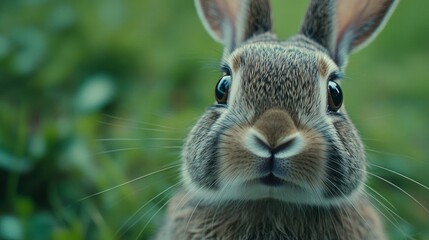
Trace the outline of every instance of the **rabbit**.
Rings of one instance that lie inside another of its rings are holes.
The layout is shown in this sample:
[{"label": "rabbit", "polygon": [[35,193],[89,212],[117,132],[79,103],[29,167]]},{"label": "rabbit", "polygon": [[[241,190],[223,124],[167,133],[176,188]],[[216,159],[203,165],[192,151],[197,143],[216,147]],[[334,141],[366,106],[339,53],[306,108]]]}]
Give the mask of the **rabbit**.
[{"label": "rabbit", "polygon": [[381,219],[362,189],[366,178],[366,160],[364,148],[358,133],[347,114],[340,85],[349,54],[367,45],[383,27],[397,5],[398,0],[311,0],[299,33],[285,41],[279,40],[272,31],[271,5],[269,0],[195,0],[198,15],[209,34],[224,46],[221,68],[222,74],[215,87],[215,104],[209,107],[191,130],[182,151],[181,188],[169,201],[164,222],[156,235],[157,239],[335,239],[347,240],[355,239],[381,240],[386,238]]}]

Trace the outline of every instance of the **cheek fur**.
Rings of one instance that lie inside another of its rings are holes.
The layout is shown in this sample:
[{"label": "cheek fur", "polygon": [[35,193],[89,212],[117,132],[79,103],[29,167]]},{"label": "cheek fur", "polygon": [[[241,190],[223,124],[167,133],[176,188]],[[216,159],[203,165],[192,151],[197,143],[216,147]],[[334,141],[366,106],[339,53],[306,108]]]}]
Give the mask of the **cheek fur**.
[{"label": "cheek fur", "polygon": [[326,173],[326,167],[327,145],[326,141],[320,133],[311,130],[301,131],[306,143],[304,151],[298,155],[291,158],[289,162],[289,176],[292,182],[298,183],[312,189],[316,188],[320,188],[323,186],[324,180]]},{"label": "cheek fur", "polygon": [[240,181],[240,179],[245,179],[255,175],[260,164],[261,160],[247,151],[243,145],[243,141],[246,130],[246,127],[235,126],[235,127],[228,129],[225,133],[220,139],[219,144],[219,175],[223,182],[227,183],[233,181]]},{"label": "cheek fur", "polygon": [[328,152],[328,184],[325,190],[325,196],[329,198],[348,196],[360,189],[366,177],[365,163],[366,163],[363,144],[361,142],[357,132],[352,124],[346,116],[340,115],[333,118],[333,123],[336,133],[336,139],[332,139],[332,144],[330,144]]},{"label": "cheek fur", "polygon": [[218,162],[217,164],[218,153],[217,149],[219,140],[219,134],[223,131],[220,128],[214,129],[215,123],[221,114],[222,110],[218,109],[214,110],[209,110],[197,123],[190,133],[188,137],[182,153],[182,158],[184,162],[182,172],[183,179],[190,185],[200,188],[217,189],[218,178],[217,174],[218,170]]}]

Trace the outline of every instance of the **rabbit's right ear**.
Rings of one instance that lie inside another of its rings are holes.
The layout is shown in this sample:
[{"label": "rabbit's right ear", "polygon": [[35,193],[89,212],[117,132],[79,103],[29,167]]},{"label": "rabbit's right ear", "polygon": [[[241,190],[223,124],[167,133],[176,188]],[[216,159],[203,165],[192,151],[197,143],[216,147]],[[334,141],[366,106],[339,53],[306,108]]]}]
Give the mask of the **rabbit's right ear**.
[{"label": "rabbit's right ear", "polygon": [[349,53],[357,50],[369,43],[383,27],[398,2],[397,0],[311,0],[304,22],[301,29],[301,33],[317,42],[329,50],[331,56],[338,65],[343,66]]},{"label": "rabbit's right ear", "polygon": [[255,35],[261,34],[270,31],[272,26],[271,15],[271,9],[269,0],[195,0],[197,11],[199,16],[202,21],[204,26],[211,36],[217,41],[223,44],[228,52],[232,52],[237,45]]}]

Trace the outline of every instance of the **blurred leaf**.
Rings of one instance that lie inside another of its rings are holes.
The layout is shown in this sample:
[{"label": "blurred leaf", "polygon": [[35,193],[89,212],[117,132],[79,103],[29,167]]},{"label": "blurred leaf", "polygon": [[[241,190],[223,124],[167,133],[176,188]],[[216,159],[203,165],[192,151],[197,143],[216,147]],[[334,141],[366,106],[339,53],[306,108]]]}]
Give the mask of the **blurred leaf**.
[{"label": "blurred leaf", "polygon": [[74,138],[69,141],[66,145],[62,155],[59,157],[58,162],[59,168],[65,171],[75,171],[79,172],[84,173],[86,178],[93,179],[96,175],[96,168],[92,160],[92,155],[90,151],[87,146],[82,139],[78,138]]},{"label": "blurred leaf", "polygon": [[4,216],[0,216],[0,239],[14,240],[18,240],[23,239],[23,227],[21,222],[14,216],[11,216],[8,215]]},{"label": "blurred leaf", "polygon": [[29,149],[29,155],[33,158],[38,159],[42,157],[46,154],[47,148],[46,144],[46,140],[44,136],[41,132],[36,132],[38,133],[33,134],[29,137],[29,141],[28,145]]},{"label": "blurred leaf", "polygon": [[15,31],[12,36],[18,50],[15,55],[13,59],[13,67],[16,72],[21,75],[25,75],[30,73],[36,69],[42,62],[47,52],[47,40],[45,36],[39,29],[29,27],[27,28],[20,28]]},{"label": "blurred leaf", "polygon": [[0,168],[2,168],[9,171],[15,172],[19,172],[21,173],[29,171],[32,166],[31,162],[28,159],[24,158],[20,158],[12,155],[6,152],[2,149],[0,149]]},{"label": "blurred leaf", "polygon": [[32,201],[32,199],[24,197],[20,197],[15,200],[15,210],[18,216],[22,219],[28,219],[34,211],[34,204]]},{"label": "blurred leaf", "polygon": [[125,13],[124,14],[125,7],[124,9],[124,4],[122,1],[112,0],[104,0],[104,3],[99,7],[97,12],[100,19],[102,21],[103,25],[112,29],[116,29],[121,26],[124,21],[124,17]]},{"label": "blurred leaf", "polygon": [[28,237],[29,235],[32,240],[43,240],[50,239],[54,226],[55,221],[52,215],[46,212],[40,212],[33,215],[28,224]]},{"label": "blurred leaf", "polygon": [[78,112],[83,113],[87,113],[91,112],[96,111],[105,106],[113,97],[115,93],[115,88],[113,84],[112,80],[109,76],[102,74],[97,74],[99,75],[94,75],[88,78],[82,85],[75,97],[75,108]]},{"label": "blurred leaf", "polygon": [[52,239],[55,240],[70,240],[85,239],[83,236],[82,226],[81,223],[78,222],[69,228],[58,228],[54,229],[54,231],[52,235]]},{"label": "blurred leaf", "polygon": [[11,45],[8,39],[4,36],[0,35],[0,60],[4,58],[10,53],[11,49]]},{"label": "blurred leaf", "polygon": [[57,6],[54,6],[51,14],[48,19],[48,25],[55,31],[59,31],[64,30],[69,28],[75,23],[76,19],[76,15],[74,9],[69,5],[65,3],[63,3]]}]

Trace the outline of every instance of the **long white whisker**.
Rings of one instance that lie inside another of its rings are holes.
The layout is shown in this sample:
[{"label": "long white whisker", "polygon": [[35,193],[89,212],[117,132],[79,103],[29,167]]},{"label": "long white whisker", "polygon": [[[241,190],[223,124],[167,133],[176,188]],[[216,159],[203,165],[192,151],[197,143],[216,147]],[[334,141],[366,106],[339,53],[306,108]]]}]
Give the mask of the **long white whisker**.
[{"label": "long white whisker", "polygon": [[[359,210],[357,209],[355,205],[351,200],[346,197],[346,200],[355,211],[361,218],[365,223],[366,225],[370,226],[370,225],[366,220],[361,214]],[[330,180],[329,179],[325,179],[328,180],[330,184],[336,188],[341,194],[342,196],[346,196],[341,189],[339,189],[337,185]],[[340,172],[332,167],[326,166],[330,169],[337,172],[338,173],[343,175],[344,176],[345,176],[344,173]]]},{"label": "long white whisker", "polygon": [[101,139],[97,139],[97,141],[105,142],[108,141],[137,141],[154,140],[171,141],[183,141],[183,138],[103,138]]},{"label": "long white whisker", "polygon": [[393,170],[389,169],[379,165],[372,163],[368,164],[371,166],[373,166],[379,168],[392,173],[404,178],[424,188],[428,190],[429,190],[429,187],[409,177]]},{"label": "long white whisker", "polygon": [[175,165],[168,167],[152,172],[148,174],[143,175],[128,181],[115,186],[109,188],[104,190],[90,195],[82,198],[76,201],[75,203],[77,203],[85,200],[99,195],[115,189],[119,188],[123,186],[140,180],[145,178],[156,174],[164,171],[178,167],[181,164],[176,164],[178,165]]},{"label": "long white whisker", "polygon": [[[137,237],[136,236],[136,240],[140,238],[140,237],[143,233],[146,228],[150,223],[155,216],[172,200],[172,198],[171,198],[163,204],[151,217],[147,222],[139,233]],[[166,196],[162,198],[159,202],[160,202],[166,198]]]},{"label": "long white whisker", "polygon": [[127,151],[136,150],[140,150],[144,148],[145,147],[131,147],[129,148],[122,148],[110,150],[102,151],[97,153],[98,155],[111,153],[120,152]]},{"label": "long white whisker", "polygon": [[401,232],[402,235],[407,237],[408,238],[414,239],[413,237],[406,233],[398,226],[398,222],[394,216],[391,214],[393,214],[406,223],[408,222],[406,221],[395,212],[393,211],[388,207],[384,204],[382,203],[376,198],[370,194],[367,194],[371,197],[376,201],[383,206],[392,217],[395,221],[394,223],[386,214],[385,214],[373,204],[371,204],[376,210],[377,211],[394,226],[397,230]]},{"label": "long white whisker", "polygon": [[156,127],[167,129],[176,130],[176,129],[166,126],[155,124],[143,121],[139,121],[133,120],[128,119],[115,116],[108,114],[104,114],[104,115],[113,119],[124,121],[124,122],[135,123],[143,125],[151,126]]},{"label": "long white whisker", "polygon": [[[406,237],[414,239],[413,238],[407,234],[398,226],[398,222],[394,216],[392,215],[394,215],[404,222],[408,223],[394,211],[392,210],[376,198],[371,194],[370,194],[366,191],[367,194],[376,201],[383,207],[387,210],[387,211],[392,217],[395,220],[396,224],[386,215],[377,207],[374,204],[370,202],[370,203],[374,208],[376,210],[386,218],[394,227],[400,231],[403,236],[408,236]],[[366,183],[362,182],[364,185],[373,191],[378,195],[380,196],[386,201],[394,208],[396,208],[380,194],[369,186]],[[340,172],[337,170],[329,167],[329,169],[331,169],[344,176],[345,176],[344,173]],[[351,202],[349,201],[352,205],[353,209],[354,207],[356,211],[360,216],[360,214]],[[367,174],[372,174],[364,169],[360,169],[360,170],[369,173]],[[357,169],[359,168],[354,168]],[[365,219],[364,220],[366,223]]]},{"label": "long white whisker", "polygon": [[117,235],[119,239],[123,236],[123,234],[133,227],[134,226],[135,226],[138,221],[137,221],[126,229],[124,233],[118,236],[118,235],[123,228],[133,219],[136,215],[150,203],[160,196],[174,187],[175,187],[180,183],[176,183],[161,192],[152,198],[143,205],[131,216],[124,222],[116,232],[115,235],[115,239]]},{"label": "long white whisker", "polygon": [[[408,224],[408,222],[393,210],[383,203],[381,201],[371,194],[367,192],[367,194],[379,204],[385,209],[386,209],[389,214],[393,217],[398,225],[399,223],[395,217],[399,218],[403,222]],[[399,228],[398,229],[399,231]]]},{"label": "long white whisker", "polygon": [[429,210],[421,203],[414,197],[406,191],[401,188],[395,184],[384,178],[372,173],[369,172],[367,173],[389,184],[402,192],[412,199],[412,200],[422,207],[428,214],[429,212]]},{"label": "long white whisker", "polygon": [[[136,150],[149,149],[144,146],[140,146],[142,147],[138,147],[122,148],[110,150],[102,151],[96,154],[102,155],[100,154],[105,154],[119,152],[129,151]],[[159,147],[154,147],[150,149],[181,149],[184,147],[182,146],[161,146]]]},{"label": "long white whisker", "polygon": [[388,200],[374,189],[368,185],[369,184],[364,183],[366,187],[372,191],[376,194],[386,202],[394,209],[397,210],[395,206]]},{"label": "long white whisker", "polygon": [[[135,129],[144,131],[159,132],[173,132],[173,130],[160,129],[152,128],[139,127],[129,126],[124,126],[107,122],[101,121],[97,121],[101,124],[102,124],[115,127],[120,127],[124,128]],[[175,132],[177,132],[176,130]]]},{"label": "long white whisker", "polygon": [[405,159],[413,160],[413,158],[409,156],[401,154],[393,153],[386,152],[372,149],[368,148],[364,148],[368,151],[384,155],[389,156],[395,157],[399,157]]}]

